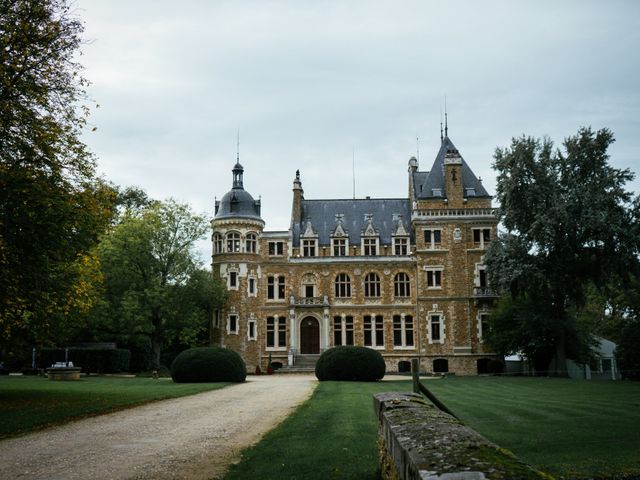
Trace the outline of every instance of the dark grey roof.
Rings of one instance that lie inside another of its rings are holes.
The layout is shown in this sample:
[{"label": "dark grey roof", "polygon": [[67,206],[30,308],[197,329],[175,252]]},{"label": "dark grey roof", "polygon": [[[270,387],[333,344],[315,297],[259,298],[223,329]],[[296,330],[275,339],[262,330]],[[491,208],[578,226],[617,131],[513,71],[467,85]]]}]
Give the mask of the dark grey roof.
[{"label": "dark grey roof", "polygon": [[394,221],[394,215],[400,215],[406,231],[411,233],[411,217],[409,199],[404,199],[350,199],[328,200],[302,200],[302,223],[292,225],[293,241],[293,246],[299,246],[301,232],[305,231],[306,222],[308,218],[313,228],[318,235],[320,245],[330,245],[331,235],[336,227],[336,214],[342,214],[343,228],[347,231],[350,245],[359,245],[361,241],[361,232],[365,230],[368,224],[364,215],[373,215],[373,226],[380,236],[380,244],[390,244],[397,227],[397,221]]},{"label": "dark grey roof", "polygon": [[422,191],[423,185],[430,172],[424,172],[416,171],[413,175],[413,179],[414,195],[416,198],[420,197],[420,192]]},{"label": "dark grey roof", "polygon": [[[446,195],[444,177],[444,159],[448,150],[457,150],[455,146],[447,135],[443,140],[439,151],[428,175],[424,176],[418,176],[424,172],[417,172],[414,175],[414,181],[416,197],[421,199],[438,197],[438,195],[434,195],[434,190],[440,190],[444,198]],[[464,197],[468,197],[472,196],[479,197],[488,197],[490,196],[482,184],[462,157],[462,167],[463,193]],[[474,189],[475,195],[468,194],[469,189]],[[421,183],[416,182],[421,181]]]},{"label": "dark grey roof", "polygon": [[236,189],[227,192],[216,205],[216,211],[215,218],[248,218],[261,219],[260,214],[260,201],[255,201],[249,193],[242,189]]},{"label": "dark grey roof", "polygon": [[216,201],[215,208],[215,218],[248,218],[261,220],[260,213],[260,201],[255,201],[251,195],[243,189],[243,174],[244,170],[238,161],[232,170],[233,174],[233,188],[223,196],[220,201]]}]

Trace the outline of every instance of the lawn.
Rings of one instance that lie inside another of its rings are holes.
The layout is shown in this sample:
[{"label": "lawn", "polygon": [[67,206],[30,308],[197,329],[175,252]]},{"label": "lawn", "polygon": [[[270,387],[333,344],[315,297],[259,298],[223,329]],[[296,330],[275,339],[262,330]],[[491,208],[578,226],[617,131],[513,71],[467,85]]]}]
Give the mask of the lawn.
[{"label": "lawn", "polygon": [[179,397],[223,387],[228,384],[178,384],[166,379],[102,377],[84,377],[79,381],[63,382],[53,381],[39,377],[13,377],[1,376],[0,381],[0,439],[83,417],[110,412],[157,400]]},{"label": "lawn", "polygon": [[620,478],[624,476],[640,476],[640,382],[581,381],[568,379],[479,377],[451,378],[425,383],[444,403],[466,423],[496,443],[510,450],[527,462],[554,475],[581,478]]},{"label": "lawn", "polygon": [[249,478],[258,478],[262,480],[299,479],[309,480],[342,479],[377,480],[377,452],[376,448],[377,426],[373,413],[372,394],[385,390],[405,390],[409,384],[392,382],[361,383],[351,382],[320,382],[311,399],[297,409],[295,413],[268,434],[255,446],[245,451],[241,462],[231,468],[224,480],[243,480]]},{"label": "lawn", "polygon": [[[541,378],[451,377],[444,380],[423,381],[442,401],[469,425],[501,446],[510,449],[526,462],[555,475],[571,478],[621,478],[640,474],[640,383],[583,381]],[[250,478],[273,479],[375,479],[377,468],[376,436],[377,426],[372,407],[372,394],[381,391],[410,391],[411,382],[379,382],[375,383],[321,382],[310,400],[256,445],[245,452],[241,462],[230,470],[225,480]]]}]

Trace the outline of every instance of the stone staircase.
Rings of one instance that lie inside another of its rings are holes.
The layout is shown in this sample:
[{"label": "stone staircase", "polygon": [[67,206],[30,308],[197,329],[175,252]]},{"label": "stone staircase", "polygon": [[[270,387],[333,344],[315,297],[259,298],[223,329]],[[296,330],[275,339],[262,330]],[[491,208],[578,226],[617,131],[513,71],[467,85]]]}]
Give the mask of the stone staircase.
[{"label": "stone staircase", "polygon": [[315,366],[320,356],[319,354],[301,354],[296,356],[295,363],[293,366],[284,366],[275,372],[279,373],[315,373]]}]

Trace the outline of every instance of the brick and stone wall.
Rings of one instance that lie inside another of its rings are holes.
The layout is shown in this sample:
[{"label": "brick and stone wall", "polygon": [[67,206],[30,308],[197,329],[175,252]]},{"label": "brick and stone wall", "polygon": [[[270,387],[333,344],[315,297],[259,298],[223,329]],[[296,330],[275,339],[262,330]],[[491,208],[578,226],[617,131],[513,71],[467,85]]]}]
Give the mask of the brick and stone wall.
[{"label": "brick and stone wall", "polygon": [[508,451],[497,446],[451,416],[437,409],[418,394],[389,392],[374,395],[374,411],[379,421],[379,438],[378,443],[380,455],[381,475],[384,480],[484,480],[551,479],[552,477],[537,471],[520,461]]}]

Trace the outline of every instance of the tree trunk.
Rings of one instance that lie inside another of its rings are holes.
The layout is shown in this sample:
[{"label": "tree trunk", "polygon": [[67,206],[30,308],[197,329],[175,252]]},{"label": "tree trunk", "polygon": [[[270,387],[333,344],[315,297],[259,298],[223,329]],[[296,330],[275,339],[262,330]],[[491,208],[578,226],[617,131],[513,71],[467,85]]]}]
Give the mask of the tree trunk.
[{"label": "tree trunk", "polygon": [[162,346],[162,342],[157,334],[154,334],[151,339],[152,349],[152,369],[157,371],[160,367],[160,358]]}]

